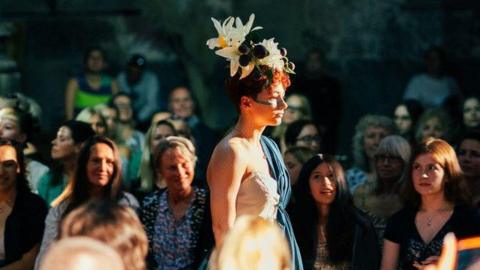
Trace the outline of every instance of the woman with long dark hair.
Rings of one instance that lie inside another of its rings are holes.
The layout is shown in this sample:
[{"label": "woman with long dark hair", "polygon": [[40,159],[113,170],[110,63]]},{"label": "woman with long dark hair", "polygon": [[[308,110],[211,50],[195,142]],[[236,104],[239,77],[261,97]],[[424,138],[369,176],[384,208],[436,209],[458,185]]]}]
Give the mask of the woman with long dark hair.
[{"label": "woman with long dark hair", "polygon": [[294,189],[296,201],[292,216],[293,225],[303,259],[305,269],[378,269],[380,258],[380,252],[375,231],[372,224],[365,214],[353,206],[353,202],[344,177],[343,167],[331,156],[318,154],[305,163],[300,174],[298,182]]},{"label": "woman with long dark hair", "polygon": [[77,164],[73,178],[59,197],[52,202],[52,207],[49,212],[45,222],[45,231],[40,252],[36,264],[37,269],[44,254],[52,242],[57,238],[59,222],[70,212],[85,203],[91,199],[106,200],[116,202],[122,205],[130,206],[136,210],[139,206],[138,202],[133,195],[122,191],[121,171],[120,160],[118,149],[114,142],[105,137],[97,136],[87,140],[78,157]]}]

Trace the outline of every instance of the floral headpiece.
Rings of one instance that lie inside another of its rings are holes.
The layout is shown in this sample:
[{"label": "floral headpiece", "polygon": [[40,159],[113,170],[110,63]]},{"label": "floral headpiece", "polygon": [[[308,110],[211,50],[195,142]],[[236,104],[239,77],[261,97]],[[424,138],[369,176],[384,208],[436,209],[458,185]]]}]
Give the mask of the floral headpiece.
[{"label": "floral headpiece", "polygon": [[[273,74],[273,70],[278,70],[293,74],[295,66],[286,56],[288,51],[284,48],[278,49],[278,43],[274,42],[273,38],[256,43],[250,39],[249,34],[254,31],[264,29],[259,26],[252,28],[255,15],[251,14],[247,23],[244,25],[240,18],[228,17],[223,23],[213,18],[211,18],[218,33],[218,37],[209,39],[206,44],[210,49],[221,48],[215,51],[216,54],[225,58],[230,62],[230,76],[234,76],[240,67],[241,73],[240,79],[243,79],[253,72],[256,78],[260,78],[263,75],[267,75],[270,79]],[[263,74],[259,66],[269,66],[271,70],[268,74]]]}]

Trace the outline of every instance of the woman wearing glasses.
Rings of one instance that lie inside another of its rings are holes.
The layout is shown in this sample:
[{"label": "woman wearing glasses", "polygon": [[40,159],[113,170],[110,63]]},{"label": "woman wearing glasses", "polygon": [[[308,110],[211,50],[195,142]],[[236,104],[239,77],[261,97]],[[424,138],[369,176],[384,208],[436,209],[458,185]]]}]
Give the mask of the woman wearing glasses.
[{"label": "woman wearing glasses", "polygon": [[400,265],[401,269],[419,269],[436,262],[440,254],[444,236],[449,232],[453,232],[457,238],[464,238],[480,234],[480,217],[478,211],[470,206],[470,198],[463,175],[453,148],[443,140],[430,138],[419,145],[413,155],[412,163],[410,164],[404,188],[404,193],[407,205],[401,210],[393,215],[388,221],[384,237],[384,246],[381,270],[397,269]]},{"label": "woman wearing glasses", "polygon": [[285,136],[285,141],[287,148],[295,146],[307,147],[315,153],[319,153],[322,149],[322,138],[318,129],[312,120],[298,120],[288,125]]}]

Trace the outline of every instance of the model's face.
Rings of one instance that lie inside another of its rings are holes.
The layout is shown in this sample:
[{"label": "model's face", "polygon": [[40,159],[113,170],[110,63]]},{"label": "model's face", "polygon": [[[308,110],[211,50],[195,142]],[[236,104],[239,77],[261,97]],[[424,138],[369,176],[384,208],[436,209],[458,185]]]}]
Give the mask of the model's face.
[{"label": "model's face", "polygon": [[150,148],[151,146],[151,151],[153,151],[161,140],[174,135],[174,130],[172,130],[170,126],[162,124],[160,125],[158,125],[154,130],[152,134]]},{"label": "model's face", "polygon": [[395,109],[394,116],[394,120],[397,127],[400,133],[403,134],[409,132],[412,126],[412,120],[410,115],[405,105],[400,105]]},{"label": "model's face", "polygon": [[6,140],[12,140],[20,142],[24,142],[25,140],[24,135],[22,135],[19,124],[18,123],[16,118],[10,115],[0,115],[0,138]]},{"label": "model's face", "polygon": [[0,148],[0,191],[8,191],[15,187],[17,174],[20,172],[20,168],[18,162],[16,153],[15,148],[9,145],[2,145]]},{"label": "model's face", "polygon": [[480,142],[476,140],[470,139],[465,139],[461,144],[458,151],[458,156],[460,165],[466,177],[477,180],[480,180]]},{"label": "model's face", "polygon": [[286,153],[284,157],[284,161],[290,176],[291,184],[292,186],[295,185],[298,179],[298,177],[302,167],[302,165],[295,157],[295,156],[289,153]]},{"label": "model's face", "polygon": [[336,195],[337,189],[333,168],[326,163],[322,163],[315,168],[312,172],[309,179],[309,183],[312,196],[315,201],[318,205],[330,205],[334,200]]},{"label": "model's face", "polygon": [[463,108],[463,117],[464,125],[469,128],[473,128],[478,127],[480,126],[480,103],[478,99],[474,98],[470,98],[465,101]]},{"label": "model's face", "polygon": [[375,156],[375,165],[377,174],[379,179],[386,180],[391,180],[395,181],[399,180],[402,174],[404,166],[402,159],[398,156],[387,154],[377,153]]},{"label": "model's face", "polygon": [[106,186],[109,184],[114,173],[115,163],[115,159],[113,151],[108,144],[101,143],[97,143],[91,147],[90,154],[89,158],[87,162],[87,174],[88,180],[93,187],[99,187],[101,188]]},{"label": "model's face", "polygon": [[316,153],[320,152],[321,148],[321,137],[319,134],[318,130],[314,125],[310,124],[306,125],[306,127],[305,125],[299,134],[296,139],[296,146],[301,146],[309,148],[315,153]]},{"label": "model's face", "polygon": [[61,126],[58,131],[56,137],[52,142],[51,157],[55,160],[59,160],[68,159],[74,157],[77,153],[77,148],[73,139],[71,131],[67,126]]},{"label": "model's face", "polygon": [[426,121],[423,127],[422,131],[423,137],[422,135],[423,140],[427,140],[426,139],[431,137],[436,138],[443,138],[445,131],[444,127],[441,122],[439,118],[435,117],[432,117]]},{"label": "model's face", "polygon": [[285,89],[281,83],[277,83],[272,90],[265,89],[260,92],[255,99],[251,98],[251,109],[250,111],[254,114],[250,116],[253,117],[260,121],[264,125],[271,126],[275,126],[280,124],[282,120],[285,110],[288,106],[284,99],[285,93]]},{"label": "model's face", "polygon": [[378,146],[381,140],[385,137],[389,135],[389,133],[386,128],[381,127],[369,126],[371,127],[367,127],[364,133],[363,139],[363,143],[364,149],[366,155],[370,160],[374,158],[374,154],[376,153]]},{"label": "model's face", "polygon": [[414,161],[412,168],[412,178],[414,187],[417,192],[422,196],[432,195],[444,192],[445,178],[446,177],[445,172],[442,166],[433,158],[432,154],[427,153],[419,155]]},{"label": "model's face", "polygon": [[99,73],[104,70],[105,64],[105,60],[103,54],[99,51],[95,50],[91,52],[90,53],[87,60],[87,67],[88,71],[95,73]]},{"label": "model's face", "polygon": [[194,113],[194,103],[190,93],[186,88],[177,88],[172,91],[172,92],[170,96],[170,106],[172,111],[175,116],[182,118],[187,118],[193,115]]},{"label": "model's face", "polygon": [[185,192],[189,190],[194,177],[194,162],[190,158],[186,156],[177,148],[171,148],[165,151],[162,156],[160,160],[161,164],[157,164],[157,168],[159,168],[159,172],[161,176],[165,179],[169,191],[173,193],[180,194]]},{"label": "model's face", "polygon": [[131,105],[131,101],[129,97],[125,96],[122,95],[115,98],[114,103],[115,106],[118,110],[119,116],[118,114],[118,119],[122,122],[128,122],[132,119],[133,115],[133,111]]},{"label": "model's face", "polygon": [[302,113],[302,109],[304,105],[301,99],[296,95],[290,95],[286,100],[288,107],[285,111],[284,115],[283,120],[285,124],[289,124],[304,117]]}]

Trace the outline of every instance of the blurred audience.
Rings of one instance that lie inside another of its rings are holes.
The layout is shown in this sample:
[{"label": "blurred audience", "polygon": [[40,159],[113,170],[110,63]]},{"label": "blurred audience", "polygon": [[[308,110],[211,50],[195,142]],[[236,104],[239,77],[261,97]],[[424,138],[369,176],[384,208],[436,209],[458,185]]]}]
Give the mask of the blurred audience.
[{"label": "blurred audience", "polygon": [[467,98],[466,98],[463,104],[463,122],[464,130],[479,129],[480,127],[480,97],[478,96],[471,96]]},{"label": "blurred audience", "polygon": [[353,167],[346,171],[346,178],[350,192],[354,192],[357,186],[365,182],[365,181],[372,182],[375,174],[375,161],[374,156],[377,151],[378,145],[383,138],[389,135],[396,133],[396,127],[392,119],[388,117],[379,115],[364,115],[358,122],[355,127],[355,133],[352,140],[353,163]]},{"label": "blurred audience", "polygon": [[296,203],[292,215],[292,222],[298,244],[300,248],[305,269],[378,269],[380,261],[380,251],[376,234],[373,225],[367,216],[354,207],[348,188],[341,165],[330,156],[318,154],[307,161],[301,170],[298,182],[294,189]]},{"label": "blurred audience", "polygon": [[135,54],[130,57],[127,63],[125,71],[122,71],[117,77],[118,83],[121,90],[125,92],[130,96],[135,119],[141,126],[148,125],[151,117],[157,110],[167,108],[166,96],[160,94],[162,93],[161,88],[157,75],[153,72],[147,69],[147,60],[143,55]]},{"label": "blurred audience", "polygon": [[423,112],[423,108],[422,108],[421,104],[414,100],[406,100],[401,103],[397,105],[394,111],[394,118],[395,124],[399,132],[399,135],[403,136],[408,141],[413,144],[415,143],[415,129],[419,118]]},{"label": "blurred audience", "polygon": [[75,118],[75,120],[83,122],[91,125],[91,127],[95,133],[97,135],[101,136],[105,136],[109,133],[108,128],[106,121],[99,111],[95,110],[95,108],[93,107],[87,107],[80,111],[78,115]]},{"label": "blurred audience", "polygon": [[74,120],[68,120],[59,127],[56,137],[52,142],[51,155],[52,160],[59,162],[54,167],[40,178],[38,185],[38,194],[46,201],[48,205],[59,196],[72,178],[74,174],[78,155],[83,146],[84,142],[88,139],[94,136],[94,132],[90,125],[86,123]]},{"label": "blurred audience", "polygon": [[39,196],[31,193],[25,174],[25,169],[23,155],[23,150],[19,144],[14,141],[6,141],[2,140],[0,143],[0,240],[0,269],[31,269],[34,264],[36,256],[38,252],[43,233],[45,216],[47,215],[47,206]]},{"label": "blurred audience", "polygon": [[106,103],[110,100],[111,96],[119,91],[116,81],[106,74],[104,72],[107,65],[106,55],[104,50],[98,47],[92,47],[86,50],[84,57],[84,72],[75,77],[68,80],[65,92],[65,116],[67,120],[71,119],[83,109],[89,107],[102,103]]},{"label": "blurred audience", "polygon": [[448,105],[452,103],[452,100],[460,100],[461,96],[461,93],[457,84],[454,79],[445,73],[446,58],[446,54],[444,50],[437,46],[432,46],[424,53],[424,58],[426,66],[426,72],[414,76],[409,82],[407,86],[403,97],[405,100],[410,99],[417,100],[425,108],[439,107],[443,105]]},{"label": "blurred audience", "polygon": [[431,137],[438,138],[451,142],[456,134],[456,131],[451,118],[449,114],[445,110],[441,108],[434,108],[426,111],[422,114],[418,122],[417,127],[415,134],[416,142],[419,144],[425,140]]},{"label": "blurred audience", "polygon": [[[287,148],[295,146],[300,146],[308,148],[315,153],[319,153],[322,149],[322,136],[313,121],[309,120],[297,120],[288,125],[285,134],[285,144]],[[282,151],[285,152],[286,148]]]}]

